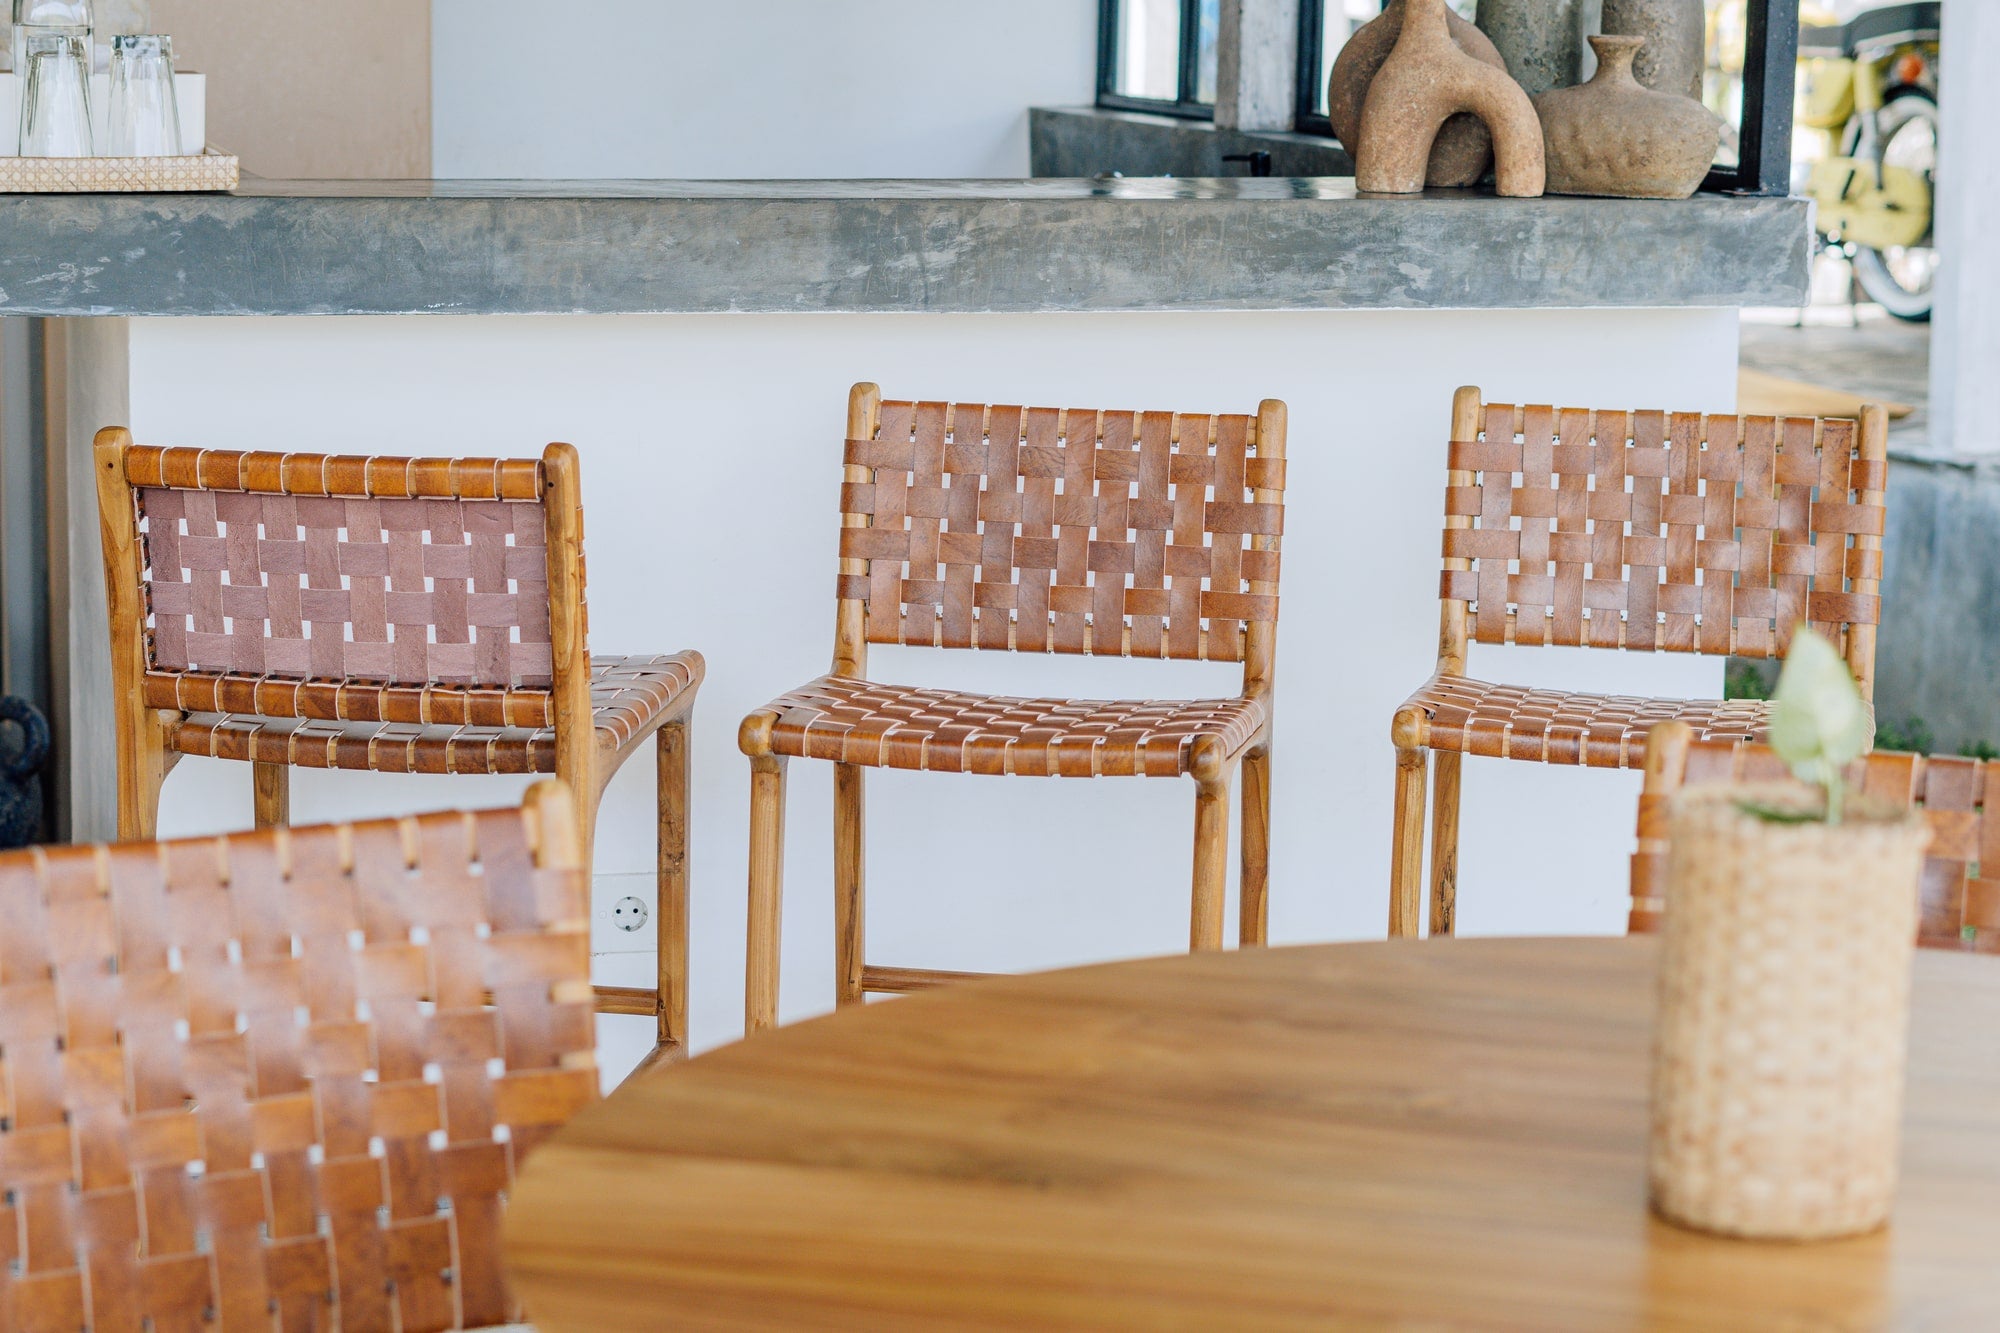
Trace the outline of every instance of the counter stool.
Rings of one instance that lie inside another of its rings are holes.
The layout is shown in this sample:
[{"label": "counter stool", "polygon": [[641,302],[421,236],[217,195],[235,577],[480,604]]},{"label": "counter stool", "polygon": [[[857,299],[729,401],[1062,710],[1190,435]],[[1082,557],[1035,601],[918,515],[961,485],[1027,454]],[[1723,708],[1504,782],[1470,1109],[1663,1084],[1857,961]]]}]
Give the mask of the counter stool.
[{"label": "counter stool", "polygon": [[[1850,789],[1894,807],[1923,809],[1933,834],[1921,878],[1917,944],[1922,947],[2000,954],[2000,763],[1965,757],[1876,752],[1855,761],[1844,774]],[[1671,797],[1688,786],[1789,781],[1789,767],[1766,744],[1698,739],[1686,724],[1669,722],[1651,730],[1645,750],[1645,784],[1639,806],[1636,851],[1632,859],[1629,932],[1658,933],[1666,912],[1667,810]]]},{"label": "counter stool", "polygon": [[576,1112],[596,1101],[586,899],[568,795],[547,781],[530,790],[523,808],[119,846],[37,849],[0,856],[0,963],[7,980],[0,1030],[9,1076],[0,1081],[0,1193],[7,1262],[0,1270],[0,1325],[10,1330],[391,1329],[420,1333],[491,1327],[520,1316],[500,1263],[503,1217],[522,1161]]},{"label": "counter stool", "polygon": [[610,777],[649,739],[658,737],[658,987],[597,989],[599,1012],[654,1017],[657,1043],[648,1062],[686,1050],[688,729],[704,666],[699,654],[591,659],[587,646],[578,455],[569,444],[551,444],[540,460],[426,459],[263,453],[137,446],[123,427],[100,431],[95,448],[112,643],[121,839],[153,838],[162,780],[183,753],[251,762],[257,827],[288,824],[290,766],[407,773],[554,774],[566,784],[588,867],[597,808]]},{"label": "counter stool", "polygon": [[1395,713],[1391,733],[1397,756],[1389,929],[1393,937],[1420,933],[1426,769],[1435,750],[1435,797],[1431,823],[1430,934],[1450,935],[1455,923],[1460,773],[1463,755],[1621,769],[1641,763],[1646,732],[1657,723],[1680,719],[1705,738],[1754,739],[1764,735],[1768,704],[1758,701],[1643,699],[1494,685],[1467,677],[1468,641],[1782,658],[1799,623],[1808,623],[1841,650],[1865,698],[1872,699],[1886,476],[1886,415],[1871,405],[1856,420],[1722,416],[1485,405],[1477,388],[1461,388],[1454,399],[1444,532],[1440,643],[1436,674]]},{"label": "counter stool", "polygon": [[[739,741],[752,766],[746,1028],[764,1029],[776,1022],[785,768],[792,757],[834,763],[837,1003],[938,985],[970,974],[866,965],[863,944],[863,770],[870,767],[993,775],[1191,777],[1197,785],[1190,946],[1223,946],[1229,785],[1242,765],[1243,832],[1240,942],[1261,945],[1266,935],[1272,681],[1283,508],[1286,407],[1266,400],[1253,418],[886,401],[871,383],[850,393],[833,671],[749,715]],[[1243,663],[1241,696],[1185,703],[1003,698],[879,683],[864,678],[869,643]]]}]

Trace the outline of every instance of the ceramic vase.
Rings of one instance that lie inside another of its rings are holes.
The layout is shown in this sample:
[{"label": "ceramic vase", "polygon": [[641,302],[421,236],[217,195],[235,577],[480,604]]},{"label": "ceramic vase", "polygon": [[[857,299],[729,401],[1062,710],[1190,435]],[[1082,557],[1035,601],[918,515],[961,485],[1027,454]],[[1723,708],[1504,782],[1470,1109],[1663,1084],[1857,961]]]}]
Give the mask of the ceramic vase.
[{"label": "ceramic vase", "polygon": [[1702,100],[1704,71],[1706,63],[1706,8],[1704,0],[1602,0],[1601,32],[1606,35],[1639,37],[1645,42],[1633,70],[1639,83],[1648,88]]},{"label": "ceramic vase", "polygon": [[1714,160],[1724,123],[1698,103],[1683,96],[1646,89],[1635,80],[1633,70],[1640,38],[1599,36],[1589,39],[1598,57],[1598,70],[1588,84],[1543,94],[1534,101],[1544,141],[1549,193],[1636,198],[1686,199],[1699,187]]},{"label": "ceramic vase", "polygon": [[[1358,145],[1362,110],[1369,87],[1392,50],[1402,30],[1406,0],[1389,0],[1382,13],[1352,34],[1336,58],[1329,78],[1328,115],[1336,138],[1353,153]],[[1428,162],[1425,181],[1430,186],[1459,187],[1477,184],[1492,166],[1492,142],[1484,123],[1476,116],[1461,113],[1448,119],[1437,133]],[[1482,31],[1457,15],[1447,11],[1446,25],[1454,42],[1471,57],[1502,71],[1507,67],[1501,54]]]},{"label": "ceramic vase", "polygon": [[1368,193],[1413,194],[1423,190],[1429,156],[1440,128],[1455,115],[1469,112],[1481,118],[1494,142],[1496,189],[1501,196],[1534,197],[1544,192],[1544,152],[1542,135],[1532,103],[1508,74],[1467,54],[1453,40],[1444,0],[1405,0],[1402,28],[1389,55],[1370,84],[1363,104],[1357,144],[1353,145],[1357,187]]},{"label": "ceramic vase", "polygon": [[1856,799],[1845,822],[1772,822],[1743,808],[1747,803],[1807,813],[1824,803],[1811,787],[1717,787],[1683,793],[1668,810],[1669,854],[1653,1076],[1649,1174],[1653,1207],[1671,1222],[1748,1239],[1818,1240],[1873,1230],[1886,1222],[1895,1193],[1912,963],[1928,825],[1920,813],[1872,814]]},{"label": "ceramic vase", "polygon": [[1477,27],[1490,38],[1504,60],[1506,68],[1530,97],[1576,84],[1580,77],[1582,41],[1581,0],[1478,0]]}]

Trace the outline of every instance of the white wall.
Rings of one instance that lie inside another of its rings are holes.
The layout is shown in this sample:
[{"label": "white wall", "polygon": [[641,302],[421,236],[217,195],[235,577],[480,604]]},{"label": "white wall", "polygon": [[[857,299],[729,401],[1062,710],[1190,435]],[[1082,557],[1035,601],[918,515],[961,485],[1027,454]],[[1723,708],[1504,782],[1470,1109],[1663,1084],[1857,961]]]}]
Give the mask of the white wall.
[{"label": "white wall", "polygon": [[1940,80],[1943,123],[1955,128],[1941,138],[1935,230],[1939,252],[1930,393],[1931,443],[1941,452],[1992,458],[2000,453],[2000,341],[2000,251],[1983,239],[1984,226],[2000,209],[2000,155],[1982,133],[1966,132],[1956,127],[1993,126],[2000,117],[2000,83],[1988,74],[2000,52],[2000,6],[1978,0],[1949,0],[1944,9],[1943,73]]},{"label": "white wall", "polygon": [[[1272,929],[1279,942],[1381,937],[1386,931],[1392,711],[1433,666],[1446,425],[1453,387],[1475,381],[1497,399],[1726,410],[1733,405],[1737,347],[1733,311],[1271,315],[825,316],[133,321],[131,405],[144,443],[332,451],[534,454],[551,438],[575,441],[583,456],[593,649],[613,653],[701,649],[711,665],[696,717],[692,1036],[707,1047],[740,1031],[748,770],[733,741],[744,713],[825,670],[830,655],[837,495],[847,386],[872,377],[892,395],[1245,412],[1267,395],[1291,403],[1290,494],[1279,652]],[[879,773],[870,777],[869,956],[877,963],[1018,971],[1185,948],[1193,786],[1183,780],[1070,782]],[[1636,776],[1478,761],[1468,765],[1461,926],[1467,934],[1621,931]],[[1033,693],[1183,697],[1234,690],[1237,673],[1220,666],[878,649],[871,667],[878,678]],[[826,764],[793,765],[783,1010],[794,1019],[831,1006],[830,773]],[[1720,662],[1565,650],[1474,650],[1474,671],[1624,692],[1716,694]],[[297,821],[511,802],[520,781],[300,772],[293,779]],[[635,761],[611,789],[600,829],[598,906],[647,883],[651,861],[650,762]],[[160,829],[167,837],[249,825],[248,766],[188,758],[168,780]],[[647,1041],[642,1020],[605,1019],[605,1065],[621,1071]],[[599,979],[640,985],[650,958],[607,961]]]},{"label": "white wall", "polygon": [[434,170],[439,177],[547,178],[1000,177],[1028,175],[1027,107],[1088,102],[1093,99],[1098,0],[563,0],[433,0]]}]

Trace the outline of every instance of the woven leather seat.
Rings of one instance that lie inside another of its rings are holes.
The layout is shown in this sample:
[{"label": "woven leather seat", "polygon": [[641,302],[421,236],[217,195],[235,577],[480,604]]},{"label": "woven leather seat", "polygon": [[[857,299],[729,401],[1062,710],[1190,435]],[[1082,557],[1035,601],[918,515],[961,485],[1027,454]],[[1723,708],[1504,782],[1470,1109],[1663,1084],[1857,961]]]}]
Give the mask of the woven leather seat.
[{"label": "woven leather seat", "polygon": [[650,740],[658,753],[658,986],[598,990],[599,1011],[655,1019],[655,1060],[685,1050],[688,732],[704,666],[700,654],[592,659],[588,651],[579,462],[572,446],[552,443],[539,459],[419,459],[138,447],[121,427],[98,435],[96,457],[110,613],[118,747],[120,837],[133,841],[153,836],[162,781],[183,754],[250,762],[258,827],[289,824],[292,767],[428,774],[555,774],[570,798],[587,863],[592,852],[598,804],[612,775]]},{"label": "woven leather seat", "polygon": [[[864,963],[864,771],[873,768],[1020,776],[1192,778],[1196,791],[1190,948],[1223,946],[1231,787],[1240,780],[1243,830],[1239,941],[1260,945],[1267,931],[1272,681],[1285,478],[1285,405],[1266,400],[1255,416],[1037,408],[967,403],[884,401],[872,383],[849,394],[833,670],[747,716],[738,739],[752,766],[746,1028],[753,1032],[776,1022],[786,763],[797,758],[834,763],[836,1002],[962,980],[964,973]],[[868,646],[873,644],[1242,663],[1243,687],[1239,698],[1174,702],[1011,698],[873,682],[866,678]]]},{"label": "woven leather seat", "polygon": [[1390,730],[1397,757],[1389,925],[1392,936],[1421,932],[1426,777],[1431,776],[1429,931],[1448,936],[1455,928],[1461,766],[1465,756],[1616,768],[1639,765],[1648,728],[1675,719],[1720,740],[1763,736],[1766,710],[1756,702],[1632,698],[1488,684],[1467,675],[1471,643],[1783,658],[1798,626],[1806,623],[1840,649],[1865,698],[1872,697],[1887,476],[1886,415],[1868,406],[1857,420],[1719,416],[1484,404],[1476,387],[1455,394],[1448,456],[1437,660],[1433,677],[1397,710]]},{"label": "woven leather seat", "polygon": [[[168,746],[182,754],[301,767],[431,774],[553,774],[557,765],[556,729],[305,718],[197,711],[187,713],[167,733]],[[703,676],[700,658],[683,653],[669,657],[593,658],[591,698],[593,725],[600,751],[618,752],[658,723]],[[178,677],[181,693],[212,697],[221,692],[206,684],[190,689],[191,677]]]},{"label": "woven leather seat", "polygon": [[501,1262],[504,1219],[523,1161],[598,1094],[585,881],[567,793],[547,781],[527,792],[526,807],[104,847],[37,848],[0,855],[0,1051],[0,1328],[12,1333],[201,1330],[485,1330],[523,1317]]},{"label": "woven leather seat", "polygon": [[1428,720],[1422,739],[1430,749],[1486,757],[1608,768],[1637,767],[1642,759],[1647,733],[1655,726],[1674,719],[1687,723],[1702,738],[1757,740],[1765,735],[1769,705],[1766,701],[1675,700],[1560,692],[1484,682],[1460,676],[1437,676],[1411,697],[1403,707],[1421,710]]},{"label": "woven leather seat", "polygon": [[1025,776],[1185,776],[1193,772],[1196,746],[1207,738],[1226,762],[1256,739],[1266,721],[1262,704],[1250,699],[1139,702],[1009,698],[876,683],[829,675],[779,698],[768,707],[778,715],[771,737],[774,754],[870,767]]},{"label": "woven leather seat", "polygon": [[[1852,762],[1844,775],[1850,791],[1889,807],[1921,809],[1933,833],[1919,884],[1918,947],[2000,954],[2000,761],[1877,751]],[[1688,787],[1720,784],[1791,782],[1790,768],[1767,745],[1702,738],[1684,725],[1664,724],[1650,732],[1645,751],[1645,783],[1638,809],[1637,847],[1631,861],[1630,933],[1658,933],[1667,910],[1668,811],[1673,795]]]}]

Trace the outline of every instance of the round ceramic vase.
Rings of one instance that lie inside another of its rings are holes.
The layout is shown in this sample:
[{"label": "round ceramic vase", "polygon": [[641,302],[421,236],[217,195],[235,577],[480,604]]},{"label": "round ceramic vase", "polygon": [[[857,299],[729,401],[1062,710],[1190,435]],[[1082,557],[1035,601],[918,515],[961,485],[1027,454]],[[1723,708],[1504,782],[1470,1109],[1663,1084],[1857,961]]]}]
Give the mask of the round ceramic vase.
[{"label": "round ceramic vase", "polygon": [[1645,43],[1634,67],[1637,81],[1647,88],[1701,100],[1706,59],[1706,8],[1704,0],[1602,0],[1601,32],[1606,35],[1639,37]]},{"label": "round ceramic vase", "polygon": [[1633,77],[1634,59],[1641,47],[1638,37],[1591,37],[1598,60],[1597,72],[1588,84],[1543,94],[1533,100],[1543,132],[1549,193],[1633,198],[1686,199],[1698,188],[1714,160],[1724,123],[1696,101],[1644,88]]},{"label": "round ceramic vase", "polygon": [[1649,1171],[1653,1207],[1670,1222],[1747,1239],[1819,1240],[1871,1231],[1888,1220],[1896,1184],[1910,984],[1921,875],[1930,829],[1922,816],[1902,810],[1875,819],[1855,810],[1843,824],[1773,822],[1744,808],[1745,802],[1803,811],[1819,803],[1812,789],[1794,786],[1691,789],[1669,807],[1669,854],[1654,1066]]}]

